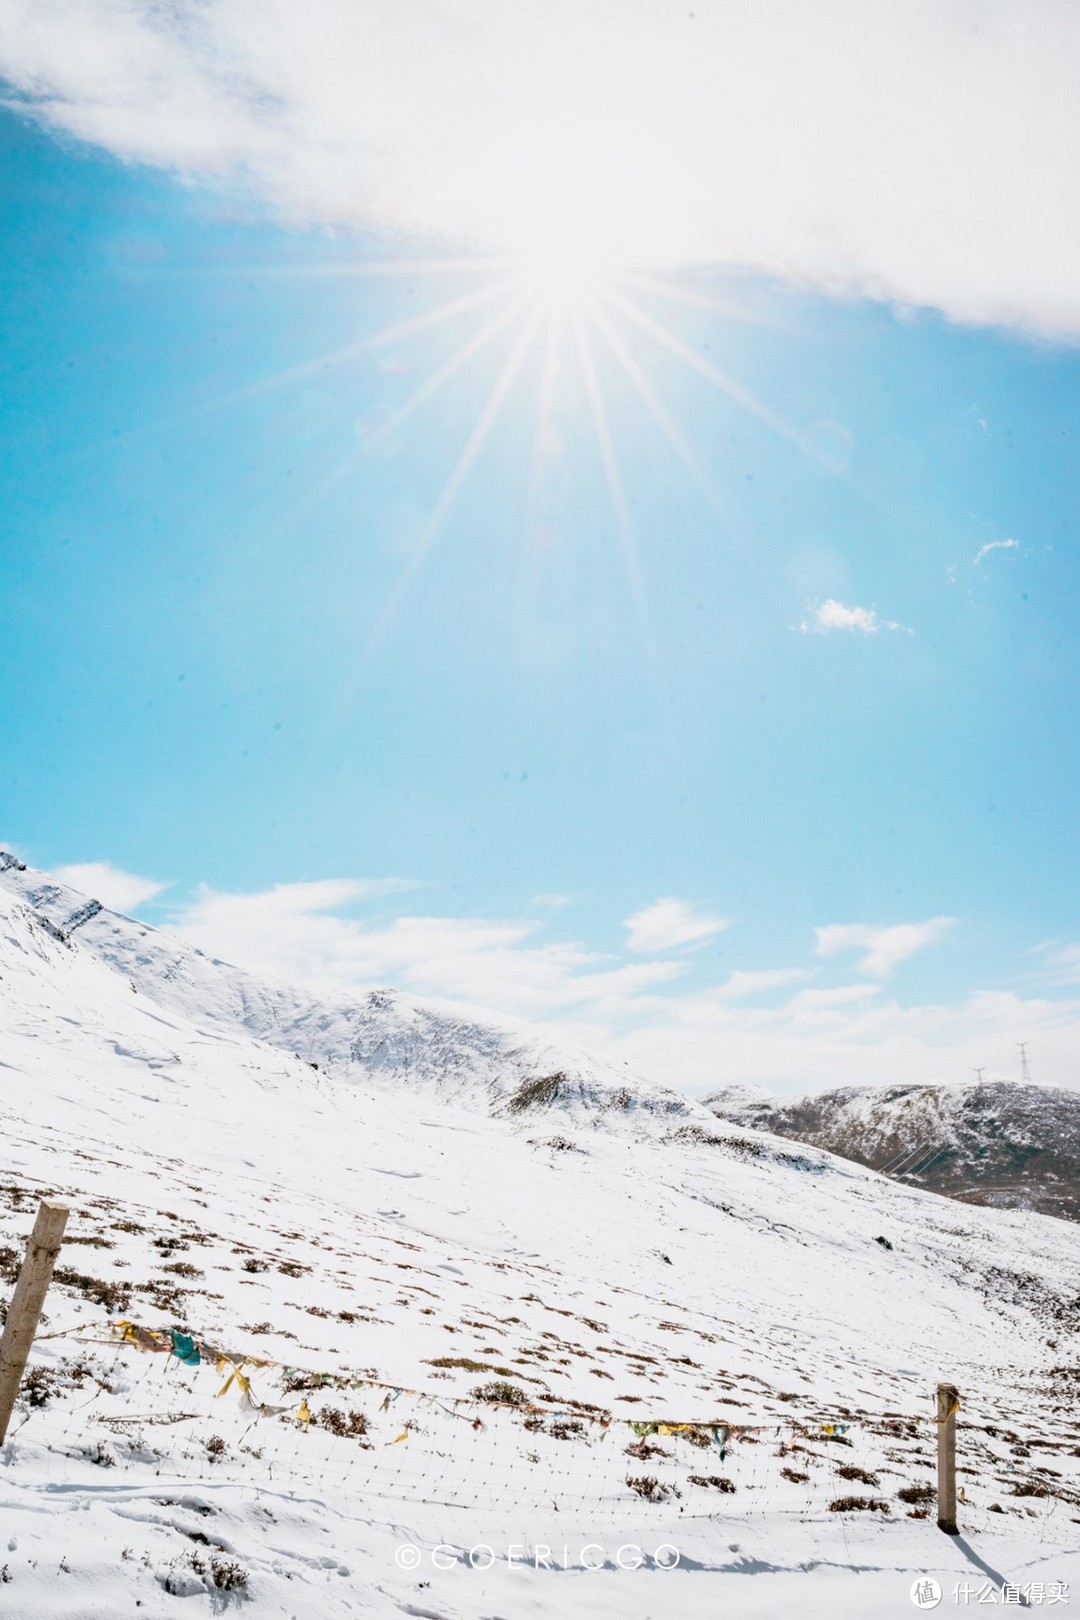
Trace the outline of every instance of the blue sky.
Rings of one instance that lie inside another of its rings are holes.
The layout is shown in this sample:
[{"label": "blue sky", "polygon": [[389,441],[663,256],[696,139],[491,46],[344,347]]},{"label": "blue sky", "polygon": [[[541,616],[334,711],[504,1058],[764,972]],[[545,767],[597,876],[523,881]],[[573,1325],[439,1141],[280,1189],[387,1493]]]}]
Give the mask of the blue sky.
[{"label": "blue sky", "polygon": [[[1041,287],[1016,320],[978,318],[995,289],[911,301],[721,262],[650,271],[652,290],[614,280],[566,309],[549,416],[537,450],[548,309],[526,263],[526,304],[396,429],[392,414],[509,303],[506,268],[477,264],[419,225],[296,217],[261,185],[132,152],[68,119],[48,127],[23,104],[0,115],[3,172],[0,655],[5,707],[0,833],[32,861],[54,869],[108,863],[85,883],[250,965],[335,987],[388,981],[544,1019],[683,1085],[749,1078],[786,1087],[855,1079],[965,1079],[974,1063],[1012,1074],[1016,1041],[1030,1039],[1040,1077],[1074,1082],[1077,1022],[1077,414],[1080,362],[1068,321]],[[535,308],[540,324],[451,503],[446,486]],[[680,435],[681,459],[608,343],[611,331]],[[711,366],[757,402],[750,410],[704,374]]]}]

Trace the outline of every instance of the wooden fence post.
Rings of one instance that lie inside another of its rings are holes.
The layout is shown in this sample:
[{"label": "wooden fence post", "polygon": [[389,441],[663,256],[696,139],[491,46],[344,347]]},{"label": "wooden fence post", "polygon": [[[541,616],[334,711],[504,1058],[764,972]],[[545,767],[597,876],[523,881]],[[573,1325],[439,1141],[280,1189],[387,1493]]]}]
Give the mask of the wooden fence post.
[{"label": "wooden fence post", "polygon": [[9,1306],[3,1337],[0,1343],[0,1444],[4,1440],[46,1294],[61,1245],[70,1208],[60,1201],[42,1200],[27,1245],[23,1262]]},{"label": "wooden fence post", "polygon": [[959,1408],[959,1392],[953,1384],[941,1383],[937,1387],[937,1404],[938,1528],[947,1534],[954,1535],[959,1534],[956,1520],[956,1414]]}]

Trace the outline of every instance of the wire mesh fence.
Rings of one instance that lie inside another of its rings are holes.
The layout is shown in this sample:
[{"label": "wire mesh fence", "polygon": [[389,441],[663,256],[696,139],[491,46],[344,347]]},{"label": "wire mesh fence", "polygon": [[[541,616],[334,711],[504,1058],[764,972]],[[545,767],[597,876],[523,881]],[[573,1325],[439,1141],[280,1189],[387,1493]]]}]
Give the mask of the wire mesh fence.
[{"label": "wire mesh fence", "polygon": [[[400,1502],[495,1512],[582,1515],[645,1524],[662,1513],[685,1519],[782,1513],[805,1519],[826,1515],[933,1516],[933,1417],[870,1417],[857,1421],[733,1423],[729,1415],[662,1413],[629,1421],[598,1410],[531,1403],[498,1381],[468,1399],[291,1367],[222,1352],[187,1334],[114,1322],[89,1333],[85,1327],[40,1344],[10,1436],[7,1461],[25,1460],[43,1482],[100,1484],[104,1470],[115,1480],[318,1491],[330,1486],[359,1502]],[[985,1519],[989,1506],[965,1496],[965,1508]],[[1059,1504],[1047,1498],[1039,1505],[1048,1517]]]}]

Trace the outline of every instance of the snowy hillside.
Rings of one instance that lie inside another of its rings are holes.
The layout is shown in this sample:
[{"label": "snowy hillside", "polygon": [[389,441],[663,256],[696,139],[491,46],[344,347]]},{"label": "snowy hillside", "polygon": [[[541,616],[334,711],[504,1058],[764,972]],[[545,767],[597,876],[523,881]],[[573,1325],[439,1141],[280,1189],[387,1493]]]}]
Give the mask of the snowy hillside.
[{"label": "snowy hillside", "polygon": [[164,1006],[210,1028],[252,1036],[344,1077],[427,1094],[469,1108],[512,1116],[566,1115],[594,1125],[622,1120],[632,1124],[709,1122],[708,1112],[680,1095],[632,1077],[624,1067],[555,1045],[541,1032],[525,1032],[503,1020],[455,1006],[419,1001],[390,989],[373,990],[344,1005],[330,1005],[295,987],[261,979],[214,959],[179,939],[111,911],[0,850],[0,882],[59,933],[117,971]]},{"label": "snowy hillside", "polygon": [[1080,1093],[1041,1086],[1001,1082],[950,1086],[850,1087],[796,1099],[783,1099],[732,1087],[704,1100],[716,1116],[817,1146],[935,1192],[976,1204],[1030,1210],[1074,1220],[1080,1219]]},{"label": "snowy hillside", "polygon": [[[1071,1227],[1029,1213],[957,1207],[812,1148],[793,1148],[501,1025],[387,995],[336,1009],[231,969],[9,863],[0,877],[0,1267],[12,1279],[39,1195],[64,1196],[74,1210],[28,1384],[0,1460],[0,1613],[56,1620],[221,1613],[240,1604],[256,1620],[412,1615],[441,1620],[819,1615],[851,1620],[908,1613],[914,1576],[1080,1583],[1080,1427],[1078,1417],[1080,1263]],[[924,1507],[934,1443],[929,1394],[942,1376],[962,1388],[963,1540],[941,1537]],[[107,1327],[125,1318],[145,1348],[120,1345]],[[537,1543],[558,1548],[552,1568],[527,1565]],[[644,1568],[620,1567],[627,1543],[644,1548]],[[681,1567],[665,1574],[659,1547],[676,1547]],[[493,1549],[490,1569],[469,1560],[478,1543]],[[530,1081],[567,1077],[525,1096]]]}]

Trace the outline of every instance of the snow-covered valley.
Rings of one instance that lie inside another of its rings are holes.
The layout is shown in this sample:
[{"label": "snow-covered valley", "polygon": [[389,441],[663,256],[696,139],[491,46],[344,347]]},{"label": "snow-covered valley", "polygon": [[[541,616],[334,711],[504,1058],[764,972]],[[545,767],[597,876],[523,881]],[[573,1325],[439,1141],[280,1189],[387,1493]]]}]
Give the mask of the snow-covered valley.
[{"label": "snow-covered valley", "polygon": [[[963,1207],[832,1156],[730,1123],[615,1066],[482,1016],[378,991],[340,1007],[242,973],[0,857],[0,1091],[4,1137],[0,1254],[11,1279],[40,1194],[65,1198],[73,1213],[25,1397],[0,1458],[0,1614],[85,1620],[244,1608],[256,1616],[606,1617],[907,1614],[911,1581],[929,1571],[947,1587],[996,1579],[1080,1589],[1080,1263],[1073,1226],[1035,1213]],[[932,1389],[944,1377],[961,1388],[962,1538],[942,1537],[918,1494],[933,1475]],[[213,1368],[111,1341],[106,1324],[122,1319],[222,1347],[251,1380],[250,1398],[286,1409],[261,1415]],[[638,1434],[629,1424],[686,1425],[681,1432]],[[474,1546],[492,1549],[491,1568],[471,1566]]]}]

